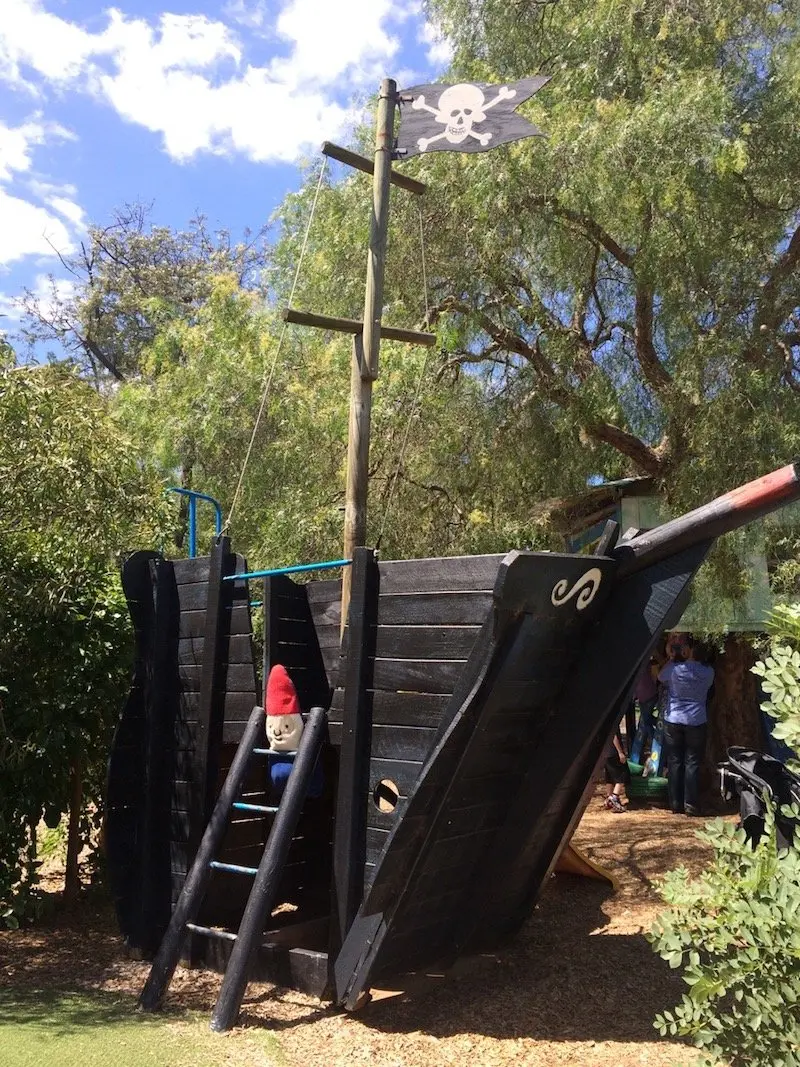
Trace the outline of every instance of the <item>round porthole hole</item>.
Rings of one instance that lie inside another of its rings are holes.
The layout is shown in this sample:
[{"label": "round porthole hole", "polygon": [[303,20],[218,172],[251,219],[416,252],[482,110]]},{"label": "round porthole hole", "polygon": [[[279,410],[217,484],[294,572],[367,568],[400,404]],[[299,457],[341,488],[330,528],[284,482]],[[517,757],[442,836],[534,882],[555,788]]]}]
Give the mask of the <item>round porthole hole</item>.
[{"label": "round porthole hole", "polygon": [[373,794],[373,801],[378,810],[384,813],[389,813],[393,811],[397,805],[400,797],[399,790],[396,784],[389,779],[382,779],[375,787]]}]

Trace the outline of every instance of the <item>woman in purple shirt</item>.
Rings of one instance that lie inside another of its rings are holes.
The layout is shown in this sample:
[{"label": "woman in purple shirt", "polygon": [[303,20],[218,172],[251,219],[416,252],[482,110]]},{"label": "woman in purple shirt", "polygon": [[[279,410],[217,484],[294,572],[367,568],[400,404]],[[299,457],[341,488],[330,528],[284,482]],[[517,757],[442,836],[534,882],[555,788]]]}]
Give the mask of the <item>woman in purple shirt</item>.
[{"label": "woman in purple shirt", "polygon": [[694,816],[699,814],[698,801],[698,775],[705,748],[707,725],[707,698],[714,679],[714,669],[707,664],[707,654],[703,645],[687,638],[688,657],[685,661],[679,658],[679,651],[674,648],[671,661],[664,666],[659,674],[659,680],[668,689],[668,699],[664,730],[668,753],[668,785],[670,805],[673,812]]}]

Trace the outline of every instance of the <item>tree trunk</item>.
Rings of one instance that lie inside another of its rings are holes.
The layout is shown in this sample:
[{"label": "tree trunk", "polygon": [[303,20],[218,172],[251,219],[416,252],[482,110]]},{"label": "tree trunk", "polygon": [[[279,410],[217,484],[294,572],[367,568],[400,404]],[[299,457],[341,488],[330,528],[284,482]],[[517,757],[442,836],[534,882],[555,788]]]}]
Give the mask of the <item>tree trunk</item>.
[{"label": "tree trunk", "polygon": [[70,781],[70,803],[65,874],[63,897],[64,904],[69,907],[77,901],[81,889],[78,862],[81,849],[80,832],[80,820],[83,795],[82,768],[79,761],[72,766]]},{"label": "tree trunk", "polygon": [[726,640],[724,653],[714,663],[715,674],[714,695],[709,705],[709,720],[706,764],[709,771],[715,772],[717,764],[726,758],[728,747],[735,745],[758,749],[763,747],[757,678],[750,671],[757,658],[748,636],[741,634],[729,634]]}]

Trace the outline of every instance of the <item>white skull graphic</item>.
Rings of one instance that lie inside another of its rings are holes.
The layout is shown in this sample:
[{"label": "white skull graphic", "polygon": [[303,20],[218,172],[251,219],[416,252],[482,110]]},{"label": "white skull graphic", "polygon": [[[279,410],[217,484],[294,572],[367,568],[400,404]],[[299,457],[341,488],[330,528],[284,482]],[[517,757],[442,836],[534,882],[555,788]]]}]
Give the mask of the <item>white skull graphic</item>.
[{"label": "white skull graphic", "polygon": [[473,123],[482,122],[486,117],[483,109],[485,98],[483,91],[477,85],[467,84],[457,84],[446,89],[439,98],[436,119],[446,126],[447,140],[451,143],[461,143],[470,135]]},{"label": "white skull graphic", "polygon": [[484,121],[488,110],[501,101],[515,98],[517,90],[505,86],[501,87],[493,99],[486,101],[485,94],[479,86],[466,82],[444,88],[435,107],[427,104],[424,95],[416,96],[411,105],[414,110],[424,110],[432,114],[444,127],[444,131],[431,137],[418,138],[419,151],[425,152],[430,145],[444,139],[450,144],[459,145],[469,137],[476,139],[483,146],[487,146],[493,135],[491,131],[481,133],[473,130],[473,125]]}]

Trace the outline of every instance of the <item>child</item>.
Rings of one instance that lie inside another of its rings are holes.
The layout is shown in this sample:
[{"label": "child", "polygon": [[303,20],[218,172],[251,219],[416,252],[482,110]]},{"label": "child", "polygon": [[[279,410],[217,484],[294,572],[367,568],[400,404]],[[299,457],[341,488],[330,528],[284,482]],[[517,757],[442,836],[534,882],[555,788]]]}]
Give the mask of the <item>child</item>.
[{"label": "child", "polygon": [[626,792],[626,786],[630,781],[630,772],[619,732],[617,729],[606,753],[605,772],[609,790],[605,804],[606,808],[615,813],[625,813],[629,802]]}]

